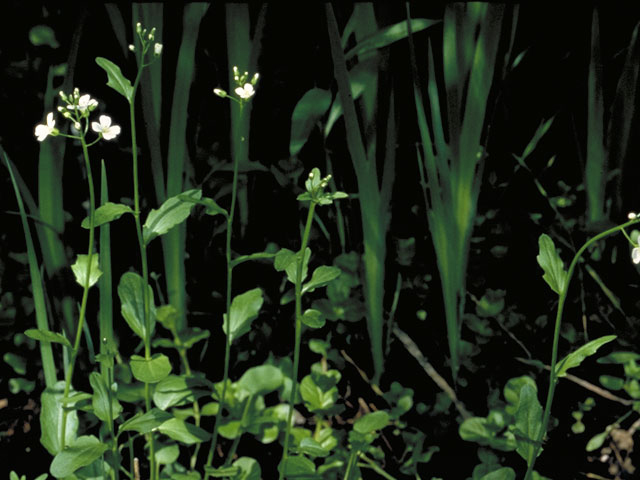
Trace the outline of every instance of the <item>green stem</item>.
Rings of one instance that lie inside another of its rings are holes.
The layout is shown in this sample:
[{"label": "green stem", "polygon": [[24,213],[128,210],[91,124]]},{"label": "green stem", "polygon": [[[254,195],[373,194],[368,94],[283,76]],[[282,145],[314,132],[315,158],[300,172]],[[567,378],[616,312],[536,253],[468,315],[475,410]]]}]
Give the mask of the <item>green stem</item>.
[{"label": "green stem", "polygon": [[549,387],[543,417],[541,429],[535,444],[535,452],[526,472],[525,480],[529,480],[532,475],[535,462],[540,452],[543,440],[547,431],[556,384],[558,379],[556,369],[558,357],[558,348],[560,333],[561,322],[565,303],[567,296],[571,279],[576,266],[582,255],[589,246],[602,239],[627,227],[640,222],[640,219],[634,219],[625,223],[602,232],[588,240],[576,253],[570,265],[568,270],[564,287],[560,294],[556,317],[552,350],[551,368],[549,380]]},{"label": "green stem", "polygon": [[353,466],[356,462],[358,452],[356,449],[352,449],[350,455],[348,462],[347,467],[344,478],[344,480],[349,480],[351,475],[351,473]]},{"label": "green stem", "polygon": [[[79,351],[80,341],[85,319],[90,283],[91,266],[93,255],[94,235],[95,195],[87,144],[83,134],[79,138],[81,142],[83,155],[85,162],[85,166],[87,173],[87,180],[89,188],[90,209],[89,214],[89,239],[86,277],[82,297],[77,330],[68,370],[66,377],[63,398],[67,399],[70,391],[71,383],[76,359]],[[68,413],[68,409],[64,406],[63,410],[61,430],[61,449],[65,448],[66,426]]]},{"label": "green stem", "polygon": [[396,480],[395,478],[387,473],[378,465],[372,460],[362,453],[358,453],[358,457],[366,463],[367,463],[369,468],[370,468],[387,480]]},{"label": "green stem", "polygon": [[[231,342],[229,322],[230,320],[230,311],[232,299],[232,277],[233,269],[231,244],[233,228],[233,221],[235,213],[237,198],[238,179],[240,155],[238,153],[240,149],[239,145],[243,142],[243,138],[238,133],[233,140],[234,144],[233,153],[233,175],[232,182],[231,203],[227,220],[225,253],[226,259],[226,302],[225,328],[226,332],[225,339],[225,354],[222,393],[219,403],[219,407],[216,416],[213,434],[207,459],[207,466],[212,466],[213,456],[216,446],[218,433],[224,405],[229,375]],[[243,103],[239,102],[240,118],[243,112]],[[205,472],[205,480],[209,479],[209,474]]]},{"label": "green stem", "polygon": [[311,201],[304,231],[297,266],[295,288],[295,336],[294,359],[292,378],[292,388],[290,397],[285,438],[283,453],[279,475],[279,479],[283,480],[285,467],[288,454],[291,426],[293,415],[294,405],[296,397],[298,384],[298,374],[300,351],[302,324],[302,304],[301,300],[302,296],[302,278],[304,259],[316,205],[316,201]]},{"label": "green stem", "polygon": [[240,423],[240,427],[238,432],[227,455],[224,466],[229,466],[236,452],[243,433],[245,428],[246,420],[250,410],[250,406],[253,400],[253,396],[249,396],[247,400]]}]

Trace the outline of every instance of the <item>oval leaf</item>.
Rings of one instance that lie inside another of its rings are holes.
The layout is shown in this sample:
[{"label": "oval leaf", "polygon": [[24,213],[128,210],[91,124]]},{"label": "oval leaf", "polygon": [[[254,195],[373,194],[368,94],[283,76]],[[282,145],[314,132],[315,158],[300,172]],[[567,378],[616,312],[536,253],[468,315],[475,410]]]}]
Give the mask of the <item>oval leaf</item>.
[{"label": "oval leaf", "polygon": [[331,266],[320,266],[314,270],[311,280],[306,284],[302,287],[302,293],[310,292],[318,288],[325,286],[340,275],[341,271],[339,268]]},{"label": "oval leaf", "polygon": [[252,395],[265,395],[280,388],[284,381],[284,377],[280,369],[271,365],[260,365],[262,366],[253,367],[247,370],[237,382],[238,386],[250,393]]},{"label": "oval leaf", "polygon": [[165,410],[171,407],[183,405],[194,402],[199,398],[208,394],[211,390],[199,389],[197,387],[207,386],[207,382],[203,379],[174,375],[169,375],[156,385],[153,395],[153,401],[158,408]]},{"label": "oval leaf", "polygon": [[568,355],[557,364],[556,369],[556,374],[558,378],[566,376],[567,370],[580,365],[585,358],[595,353],[601,346],[614,340],[617,337],[614,335],[610,335],[608,336],[604,336],[589,342]]},{"label": "oval leaf", "polygon": [[536,444],[542,425],[542,407],[538,401],[536,389],[526,383],[520,390],[520,396],[518,406],[515,415],[515,424],[516,430],[515,435],[517,448],[515,449],[529,465],[533,461],[536,451],[539,455],[539,450]]},{"label": "oval leaf", "polygon": [[567,274],[564,269],[564,265],[556,250],[553,240],[547,234],[542,234],[539,238],[539,254],[536,258],[539,265],[545,271],[543,278],[555,293],[561,294],[565,287]]},{"label": "oval leaf", "polygon": [[93,412],[98,418],[104,422],[111,421],[117,419],[122,411],[122,407],[118,401],[115,392],[110,392],[106,382],[102,375],[97,372],[92,372],[89,377],[90,383],[93,389],[94,393],[92,397]]},{"label": "oval leaf", "polygon": [[[145,339],[144,304],[144,279],[136,273],[132,272],[127,272],[122,275],[117,291],[121,302],[121,313],[130,327],[141,339]],[[148,290],[150,309],[151,333],[154,330],[156,318],[156,308],[154,304],[154,299],[153,292],[150,286],[146,284]]]},{"label": "oval leaf", "polygon": [[94,436],[80,436],[63,450],[55,456],[50,466],[50,472],[54,477],[59,478],[68,477],[81,467],[88,465],[101,456],[109,447]]},{"label": "oval leaf", "polygon": [[153,209],[149,214],[143,227],[143,240],[146,245],[157,236],[165,234],[177,225],[183,222],[190,214],[195,203],[190,200],[199,200],[203,191],[197,189],[192,189],[170,198],[165,201],[158,210]]},{"label": "oval leaf", "polygon": [[314,463],[306,457],[299,455],[295,455],[287,458],[284,467],[284,476],[288,478],[291,477],[303,477],[309,476],[313,477],[316,471]]},{"label": "oval leaf", "polygon": [[301,320],[306,325],[311,328],[320,328],[324,326],[326,322],[322,315],[320,311],[313,309],[307,309],[304,313]]},{"label": "oval leaf", "polygon": [[290,150],[290,156],[295,157],[300,151],[307,141],[310,134],[315,125],[326,114],[331,102],[331,93],[327,90],[317,88],[313,88],[305,93],[296,105],[293,112],[291,121]]},{"label": "oval leaf", "polygon": [[33,339],[40,341],[45,341],[55,343],[59,343],[69,348],[72,348],[72,346],[68,339],[60,334],[53,332],[44,330],[36,329],[28,329],[23,333],[27,336]]},{"label": "oval leaf", "polygon": [[321,444],[310,438],[306,437],[301,440],[299,445],[299,449],[301,453],[308,455],[312,457],[325,457],[329,455],[329,450],[325,449]]},{"label": "oval leaf", "polygon": [[131,358],[130,364],[133,376],[138,380],[145,383],[156,383],[166,378],[170,373],[172,368],[168,358],[164,354],[156,353],[148,360],[143,357],[134,354]]},{"label": "oval leaf", "polygon": [[206,441],[210,438],[210,434],[206,431],[192,424],[176,418],[172,418],[158,427],[158,430],[174,440],[190,445]]},{"label": "oval leaf", "polygon": [[101,57],[97,57],[96,62],[100,67],[104,69],[107,74],[108,80],[107,85],[115,90],[122,95],[131,103],[133,95],[133,88],[131,83],[122,73],[120,67],[119,67],[108,59]]},{"label": "oval leaf", "polygon": [[[96,227],[110,222],[119,218],[126,213],[134,213],[132,209],[128,206],[123,204],[117,204],[108,202],[95,210],[94,219],[94,227]],[[89,229],[90,227],[90,218],[86,217],[81,224],[82,228]]]},{"label": "oval leaf", "polygon": [[[77,283],[84,288],[86,283],[87,275],[87,269],[89,261],[89,255],[79,254],[75,263],[71,267]],[[96,283],[102,274],[102,272],[99,267],[99,262],[98,253],[91,254],[91,265],[89,275],[89,281],[88,286],[91,287]]]},{"label": "oval leaf", "polygon": [[[225,334],[229,335],[232,342],[249,331],[251,322],[256,318],[263,303],[262,292],[260,288],[255,288],[237,296],[233,300],[230,309],[229,321],[225,318],[223,326],[223,330]],[[227,324],[228,322],[230,332],[228,332]]]},{"label": "oval leaf", "polygon": [[387,412],[382,410],[380,411],[372,412],[365,415],[358,419],[354,424],[353,429],[359,433],[364,434],[371,433],[377,430],[381,430],[389,424],[389,416]]},{"label": "oval leaf", "polygon": [[122,424],[118,430],[118,434],[125,431],[135,431],[141,434],[145,434],[150,432],[165,422],[173,418],[172,415],[157,408],[153,408],[147,412],[139,414],[133,417]]},{"label": "oval leaf", "polygon": [[516,476],[515,471],[509,467],[502,467],[493,471],[482,476],[479,480],[515,480]]}]

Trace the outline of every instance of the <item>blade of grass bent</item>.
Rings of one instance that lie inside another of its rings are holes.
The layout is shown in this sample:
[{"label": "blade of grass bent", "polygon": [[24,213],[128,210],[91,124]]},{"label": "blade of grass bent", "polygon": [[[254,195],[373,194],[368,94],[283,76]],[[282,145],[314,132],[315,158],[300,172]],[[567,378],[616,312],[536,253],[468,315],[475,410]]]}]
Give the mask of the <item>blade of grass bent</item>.
[{"label": "blade of grass bent", "polygon": [[[187,112],[190,88],[194,73],[196,44],[201,20],[204,16],[209,6],[208,4],[194,3],[185,5],[183,21],[183,34],[180,46],[176,68],[176,78],[172,102],[167,165],[167,197],[178,195],[183,191],[184,186],[183,177],[185,170],[185,162],[189,162],[186,142]],[[170,231],[162,237],[167,289],[170,304],[177,308],[179,313],[177,324],[178,331],[185,327],[186,297],[186,283],[184,262],[185,258],[186,225],[183,223]]]},{"label": "blade of grass bent", "polygon": [[[42,281],[38,264],[33,240],[27,220],[26,214],[22,200],[13,172],[13,168],[9,159],[3,150],[3,155],[5,163],[9,172],[19,209],[27,247],[27,254],[29,266],[35,310],[37,328],[44,331],[49,331],[48,320]],[[53,388],[57,381],[57,377],[51,344],[50,342],[40,341],[39,344],[46,386],[48,388]]]}]

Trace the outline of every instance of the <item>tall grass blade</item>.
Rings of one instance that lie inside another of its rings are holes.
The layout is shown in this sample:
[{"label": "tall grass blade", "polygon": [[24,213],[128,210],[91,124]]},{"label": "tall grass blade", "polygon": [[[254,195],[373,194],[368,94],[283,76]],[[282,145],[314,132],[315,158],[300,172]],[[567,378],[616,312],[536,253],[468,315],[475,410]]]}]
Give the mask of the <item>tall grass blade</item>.
[{"label": "tall grass blade", "polygon": [[[9,172],[19,209],[27,247],[27,252],[33,295],[36,318],[36,323],[39,330],[48,331],[49,327],[42,280],[39,267],[32,236],[27,220],[26,214],[20,193],[13,172],[11,162],[5,152],[1,151],[6,165]],[[57,377],[53,354],[50,342],[40,340],[39,344],[45,380],[45,384],[47,388],[53,388],[57,381]]]},{"label": "tall grass blade", "polygon": [[[100,352],[102,355],[115,351],[115,345],[113,331],[113,296],[111,262],[110,223],[105,223],[99,227],[99,268],[103,273],[98,282],[99,294],[99,312]],[[100,202],[103,205],[108,202],[108,184],[104,160],[101,161],[101,179]],[[108,369],[106,363],[101,362],[101,372],[104,378],[108,378]]]},{"label": "tall grass blade", "polygon": [[[210,5],[201,3],[194,3],[185,5],[183,17],[183,34],[180,46],[176,68],[176,77],[171,109],[167,165],[167,173],[166,196],[171,197],[179,194],[185,189],[184,181],[185,163],[189,161],[186,143],[187,125],[187,109],[191,83],[193,79],[195,62],[195,51],[200,23]],[[177,308],[179,313],[179,318],[177,325],[178,331],[185,326],[186,298],[186,283],[184,263],[185,257],[186,225],[181,224],[162,237],[167,290],[170,304]]]}]

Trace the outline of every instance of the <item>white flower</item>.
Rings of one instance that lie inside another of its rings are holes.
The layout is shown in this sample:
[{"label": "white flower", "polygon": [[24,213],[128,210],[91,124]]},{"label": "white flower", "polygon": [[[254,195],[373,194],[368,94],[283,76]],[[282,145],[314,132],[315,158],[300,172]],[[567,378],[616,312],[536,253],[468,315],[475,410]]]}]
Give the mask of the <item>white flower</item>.
[{"label": "white flower", "polygon": [[255,94],[255,90],[252,84],[248,83],[245,83],[243,87],[238,87],[235,89],[235,93],[241,98],[245,100],[250,98],[251,97]]},{"label": "white flower", "polygon": [[640,247],[635,247],[634,249],[633,247],[631,254],[633,263],[635,264],[639,264],[640,262]]},{"label": "white flower", "polygon": [[135,52],[135,46],[133,44],[129,44],[128,48],[131,52]]},{"label": "white flower", "polygon": [[88,93],[79,97],[77,106],[73,105],[69,105],[66,107],[70,110],[78,109],[81,112],[85,112],[87,109],[92,110],[98,106],[98,102],[94,99],[92,99]]},{"label": "white flower", "polygon": [[35,127],[35,135],[37,136],[37,140],[41,142],[49,135],[53,136],[57,135],[58,131],[55,127],[55,121],[53,118],[53,112],[47,114],[47,125],[40,124]]},{"label": "white flower", "polygon": [[121,128],[117,125],[111,125],[111,117],[102,114],[99,118],[99,122],[92,122],[92,129],[96,132],[102,135],[105,140],[109,140],[113,139],[120,134]]},{"label": "white flower", "polygon": [[163,47],[164,46],[160,43],[155,43],[154,48],[154,55],[158,56],[161,55]]},{"label": "white flower", "polygon": [[637,218],[637,214],[633,212],[629,212],[631,213],[628,213],[628,218],[629,220],[633,220]]}]

